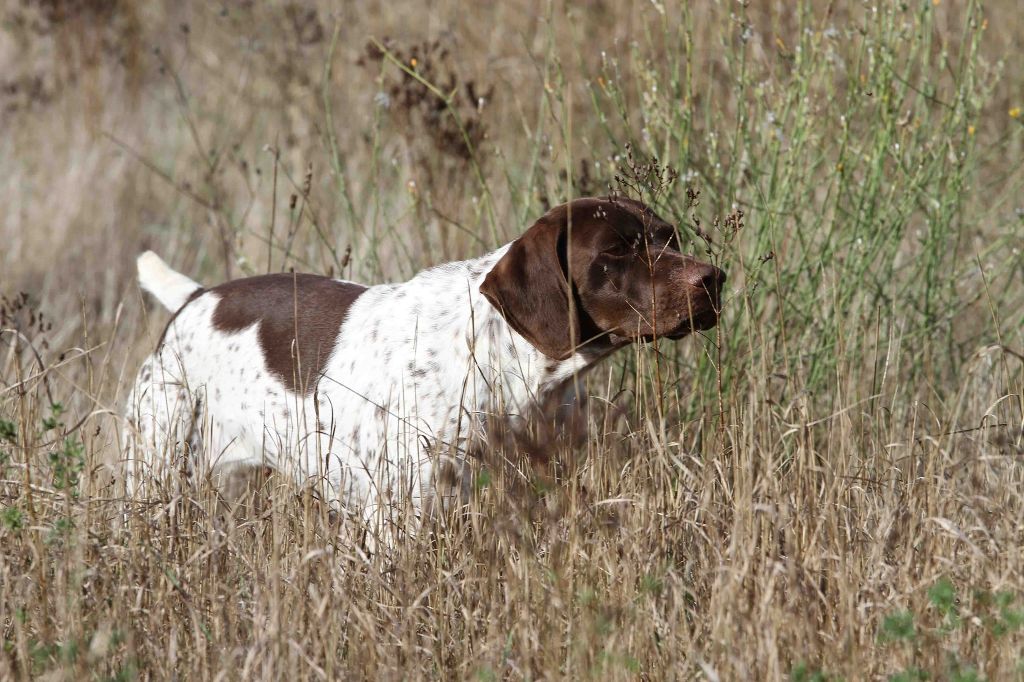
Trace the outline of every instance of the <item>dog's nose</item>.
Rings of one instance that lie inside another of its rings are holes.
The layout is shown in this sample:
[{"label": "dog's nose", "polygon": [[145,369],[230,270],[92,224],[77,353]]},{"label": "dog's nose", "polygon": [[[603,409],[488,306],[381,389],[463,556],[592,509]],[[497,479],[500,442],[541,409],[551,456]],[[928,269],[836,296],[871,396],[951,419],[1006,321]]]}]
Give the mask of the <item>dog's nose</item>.
[{"label": "dog's nose", "polygon": [[726,277],[726,273],[713,265],[699,262],[695,262],[688,270],[688,275],[687,279],[689,284],[697,289],[705,291],[713,295],[717,294],[725,283]]}]

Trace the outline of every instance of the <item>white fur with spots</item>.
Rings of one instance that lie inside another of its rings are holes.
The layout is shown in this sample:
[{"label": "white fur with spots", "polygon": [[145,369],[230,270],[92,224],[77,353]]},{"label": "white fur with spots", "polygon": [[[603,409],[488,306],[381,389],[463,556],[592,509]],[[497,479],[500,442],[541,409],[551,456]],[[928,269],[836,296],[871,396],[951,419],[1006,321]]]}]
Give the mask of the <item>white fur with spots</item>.
[{"label": "white fur with spots", "polygon": [[[371,523],[394,505],[409,504],[417,511],[434,495],[433,475],[443,457],[454,465],[465,493],[470,483],[465,465],[468,440],[485,441],[488,414],[517,419],[553,391],[564,391],[577,374],[601,358],[593,352],[579,352],[562,362],[546,357],[510,327],[479,290],[484,278],[509,246],[480,258],[442,265],[422,272],[406,283],[371,286],[353,302],[324,370],[310,396],[296,395],[268,370],[257,335],[257,323],[237,333],[220,332],[211,321],[219,299],[215,291],[204,292],[185,303],[168,327],[163,344],[144,362],[128,404],[128,491],[144,494],[146,483],[159,479],[167,468],[199,475],[249,466],[269,466],[292,475],[300,482],[320,482],[325,495],[341,509],[360,513]],[[159,300],[185,298],[186,280],[165,274],[145,280]],[[156,289],[161,281],[173,284],[176,292],[162,296]]]}]

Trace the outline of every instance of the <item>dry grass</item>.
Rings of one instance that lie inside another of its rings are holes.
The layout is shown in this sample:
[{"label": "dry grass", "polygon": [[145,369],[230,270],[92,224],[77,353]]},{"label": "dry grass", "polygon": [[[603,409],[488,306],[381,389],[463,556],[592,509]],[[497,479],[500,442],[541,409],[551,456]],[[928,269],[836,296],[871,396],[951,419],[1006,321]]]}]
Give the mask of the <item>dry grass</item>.
[{"label": "dry grass", "polygon": [[[710,3],[697,10],[672,2],[432,3],[180,3],[35,0],[0,9],[0,201],[0,293],[4,294],[0,348],[0,678],[327,679],[1020,679],[1024,672],[1024,308],[1021,19],[1016,0],[885,3]],[[721,328],[705,337],[621,354],[591,381],[593,438],[552,491],[485,469],[470,508],[387,555],[367,556],[306,494],[273,477],[246,513],[223,515],[210,489],[132,506],[126,524],[115,478],[120,404],[166,315],[149,315],[132,277],[134,256],[146,246],[205,281],[292,267],[376,282],[404,278],[425,265],[482,252],[519,234],[549,203],[604,190],[624,166],[627,141],[641,164],[655,155],[681,171],[680,181],[652,197],[650,177],[639,188],[731,274]]]}]

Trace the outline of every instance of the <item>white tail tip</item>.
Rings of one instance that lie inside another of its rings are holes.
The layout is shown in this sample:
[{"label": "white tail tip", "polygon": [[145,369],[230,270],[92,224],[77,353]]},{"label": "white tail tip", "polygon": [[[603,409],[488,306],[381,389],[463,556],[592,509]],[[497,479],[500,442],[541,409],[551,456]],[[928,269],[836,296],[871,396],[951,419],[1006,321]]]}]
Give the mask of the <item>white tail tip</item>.
[{"label": "white tail tip", "polygon": [[146,251],[137,258],[137,265],[140,286],[153,295],[169,310],[173,312],[181,308],[196,291],[202,289],[201,285],[186,276],[171,269],[161,258],[151,251]]}]

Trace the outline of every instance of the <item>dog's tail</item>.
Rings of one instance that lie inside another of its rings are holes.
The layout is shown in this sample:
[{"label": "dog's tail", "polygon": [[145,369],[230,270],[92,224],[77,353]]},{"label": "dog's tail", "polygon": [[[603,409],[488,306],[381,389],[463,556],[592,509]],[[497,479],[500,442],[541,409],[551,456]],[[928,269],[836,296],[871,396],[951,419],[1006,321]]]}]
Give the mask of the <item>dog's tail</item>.
[{"label": "dog's tail", "polygon": [[171,269],[161,258],[151,251],[146,251],[137,258],[137,265],[139,280],[141,287],[153,295],[169,310],[174,312],[181,308],[197,290],[202,290],[202,286],[186,276]]}]

